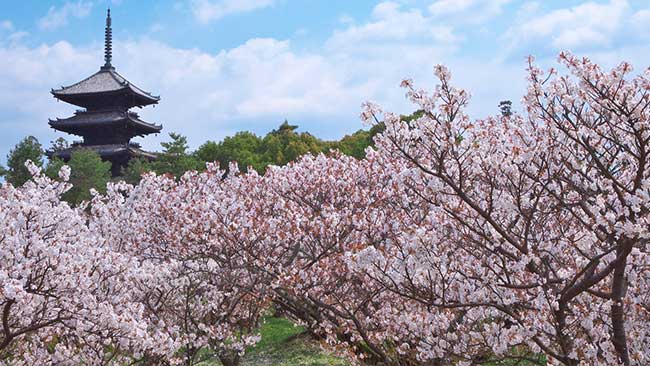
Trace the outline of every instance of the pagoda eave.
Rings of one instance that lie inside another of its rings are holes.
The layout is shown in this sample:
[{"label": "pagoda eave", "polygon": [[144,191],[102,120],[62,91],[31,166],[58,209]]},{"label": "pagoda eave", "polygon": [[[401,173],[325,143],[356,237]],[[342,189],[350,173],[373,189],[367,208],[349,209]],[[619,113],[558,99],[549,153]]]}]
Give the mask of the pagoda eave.
[{"label": "pagoda eave", "polygon": [[115,144],[111,145],[80,145],[57,151],[47,151],[46,153],[49,158],[55,157],[68,161],[74,152],[86,149],[93,151],[99,155],[102,159],[107,160],[125,159],[126,160],[133,158],[144,158],[148,160],[155,160],[158,156],[154,153],[148,152],[141,149],[137,146],[133,144]]},{"label": "pagoda eave", "polygon": [[97,105],[98,101],[115,100],[119,98],[124,101],[123,106],[127,108],[138,107],[140,108],[145,106],[158,104],[160,97],[154,96],[149,96],[134,92],[129,86],[124,88],[115,90],[98,92],[69,94],[54,90],[50,92],[56,99],[81,107],[90,109],[95,108],[107,107],[113,105]]},{"label": "pagoda eave", "polygon": [[128,128],[134,135],[142,136],[153,133],[159,133],[162,129],[162,125],[157,125],[140,120],[135,114],[127,112],[117,111],[109,111],[107,112],[78,112],[75,116],[64,119],[49,120],[49,125],[56,130],[82,136],[97,129]]},{"label": "pagoda eave", "polygon": [[136,86],[117,72],[114,67],[104,65],[99,71],[84,79],[74,84],[50,91],[56,98],[66,102],[87,108],[93,108],[102,107],[98,102],[114,99],[113,102],[119,102],[119,105],[128,105],[129,108],[135,106],[142,106],[159,103],[160,97],[151,94]]}]

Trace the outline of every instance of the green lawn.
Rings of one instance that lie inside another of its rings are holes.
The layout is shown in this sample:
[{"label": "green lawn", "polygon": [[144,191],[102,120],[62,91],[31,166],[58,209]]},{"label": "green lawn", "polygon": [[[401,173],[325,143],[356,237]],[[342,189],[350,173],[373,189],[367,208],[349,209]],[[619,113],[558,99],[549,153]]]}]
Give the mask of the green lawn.
[{"label": "green lawn", "polygon": [[[262,339],[254,347],[248,350],[242,361],[242,366],[341,366],[348,366],[348,362],[329,354],[321,349],[316,341],[312,340],[304,331],[303,327],[296,326],[288,320],[283,318],[267,317],[260,330]],[[220,365],[218,360],[203,364],[207,366],[215,366]]]},{"label": "green lawn", "polygon": [[[284,318],[272,317],[266,317],[260,329],[261,339],[255,346],[248,350],[241,362],[241,366],[349,366],[346,361],[329,354],[321,349],[316,341],[310,338],[303,327],[296,326],[290,321]],[[523,361],[505,360],[498,362],[492,362],[485,364],[492,366],[530,366],[535,363]],[[220,362],[216,359],[212,361],[203,363],[202,366],[221,366]],[[540,356],[540,361],[544,360]]]}]

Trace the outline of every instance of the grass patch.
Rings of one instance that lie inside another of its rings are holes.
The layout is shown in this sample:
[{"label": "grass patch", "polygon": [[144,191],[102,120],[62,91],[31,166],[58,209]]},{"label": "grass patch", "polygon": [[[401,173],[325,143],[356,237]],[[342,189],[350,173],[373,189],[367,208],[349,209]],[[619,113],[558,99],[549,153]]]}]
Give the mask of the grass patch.
[{"label": "grass patch", "polygon": [[284,343],[288,342],[291,337],[295,337],[305,331],[305,328],[301,326],[297,326],[287,319],[283,318],[270,317],[266,317],[260,329],[261,339],[256,345],[251,348],[248,352],[257,352],[271,349],[279,346]]},{"label": "grass patch", "polygon": [[[261,340],[247,351],[241,362],[241,366],[349,366],[346,361],[322,350],[317,341],[313,340],[305,331],[305,327],[297,326],[286,318],[266,317],[260,328]],[[530,362],[512,359],[499,361],[487,362],[486,365],[495,366],[531,366],[537,364]],[[214,358],[209,362],[204,362],[200,366],[220,366],[218,359]],[[532,356],[540,361],[545,359],[540,356]],[[522,356],[527,355],[526,351],[522,352]]]},{"label": "grass patch", "polygon": [[255,366],[259,365],[278,366],[289,366],[293,365],[300,366],[344,366],[349,365],[345,361],[329,354],[323,351],[319,346],[305,331],[304,327],[296,326],[289,320],[282,318],[267,317],[260,330],[262,339],[254,347],[247,352],[242,361],[242,366]]},{"label": "grass patch", "polygon": [[[305,331],[304,327],[296,326],[290,321],[284,318],[266,317],[260,329],[261,340],[247,351],[241,362],[241,366],[348,366],[347,362],[324,351],[319,347],[318,342],[314,341]],[[216,366],[221,365],[216,357],[213,361],[202,363],[202,366]]]}]

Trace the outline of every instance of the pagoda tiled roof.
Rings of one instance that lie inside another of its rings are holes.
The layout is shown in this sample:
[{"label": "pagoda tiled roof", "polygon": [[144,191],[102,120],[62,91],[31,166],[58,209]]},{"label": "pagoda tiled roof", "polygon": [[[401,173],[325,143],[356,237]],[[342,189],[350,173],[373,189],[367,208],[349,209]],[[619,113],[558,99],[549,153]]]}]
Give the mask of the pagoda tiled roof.
[{"label": "pagoda tiled roof", "polygon": [[67,160],[71,158],[72,153],[81,149],[88,149],[94,151],[103,158],[118,157],[118,156],[141,157],[152,160],[157,157],[155,153],[148,152],[140,149],[139,145],[131,143],[125,144],[115,144],[93,145],[74,145],[66,149],[57,151],[48,151],[47,155],[52,157],[53,156]]},{"label": "pagoda tiled roof", "polygon": [[99,94],[115,92],[124,90],[142,98],[146,102],[143,104],[152,104],[156,103],[160,100],[160,96],[154,96],[147,92],[139,88],[127,80],[122,76],[112,67],[102,67],[98,72],[83,80],[69,86],[58,89],[53,89],[52,94],[56,97],[63,100],[67,97],[84,96],[95,94]]},{"label": "pagoda tiled roof", "polygon": [[52,120],[49,121],[50,126],[58,130],[67,131],[71,131],[80,128],[105,126],[125,121],[129,123],[145,133],[159,133],[163,126],[146,122],[140,119],[136,113],[125,111],[111,109],[113,110],[93,111],[77,111],[74,116],[69,118]]}]

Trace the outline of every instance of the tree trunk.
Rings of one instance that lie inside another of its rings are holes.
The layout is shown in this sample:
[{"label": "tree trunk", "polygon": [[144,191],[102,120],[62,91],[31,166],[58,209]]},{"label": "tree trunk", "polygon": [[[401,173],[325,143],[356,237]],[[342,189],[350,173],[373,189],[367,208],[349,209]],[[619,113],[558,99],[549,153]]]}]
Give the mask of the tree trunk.
[{"label": "tree trunk", "polygon": [[223,366],[239,366],[241,359],[240,355],[235,351],[229,351],[231,352],[223,351],[225,352],[220,352],[218,356]]},{"label": "tree trunk", "polygon": [[612,305],[610,315],[612,322],[613,335],[612,336],[612,342],[619,356],[622,363],[627,366],[630,366],[630,361],[627,343],[627,337],[625,329],[625,318],[624,313],[623,300],[626,294],[627,286],[627,282],[625,274],[627,262],[627,257],[630,253],[632,246],[630,242],[617,248],[617,263],[613,273],[612,284]]}]

